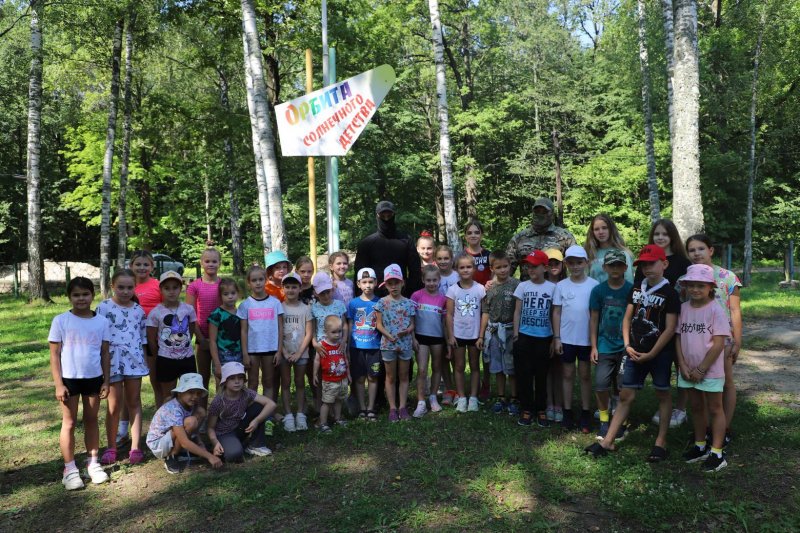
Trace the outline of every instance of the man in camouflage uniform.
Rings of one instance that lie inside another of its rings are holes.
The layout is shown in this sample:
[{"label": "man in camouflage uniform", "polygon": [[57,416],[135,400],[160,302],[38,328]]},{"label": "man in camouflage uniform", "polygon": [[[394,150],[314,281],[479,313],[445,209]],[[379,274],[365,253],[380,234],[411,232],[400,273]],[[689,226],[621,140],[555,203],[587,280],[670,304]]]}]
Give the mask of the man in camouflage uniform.
[{"label": "man in camouflage uniform", "polygon": [[[536,200],[533,209],[533,222],[531,226],[515,234],[508,244],[506,252],[511,264],[511,270],[512,276],[517,267],[528,254],[535,250],[545,250],[551,248],[559,249],[563,254],[569,246],[576,244],[574,236],[567,230],[553,225],[553,204],[550,199],[543,197]],[[528,279],[527,272],[523,269],[520,273],[520,278],[523,282]]]}]

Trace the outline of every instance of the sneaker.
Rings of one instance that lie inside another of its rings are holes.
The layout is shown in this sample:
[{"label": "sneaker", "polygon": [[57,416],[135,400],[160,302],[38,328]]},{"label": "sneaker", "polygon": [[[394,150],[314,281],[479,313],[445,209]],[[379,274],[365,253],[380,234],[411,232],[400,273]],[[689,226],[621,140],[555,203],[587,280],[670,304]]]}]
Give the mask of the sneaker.
[{"label": "sneaker", "polygon": [[651,420],[653,424],[658,425],[660,424],[660,412],[658,411],[657,410],[653,416],[652,416]]},{"label": "sneaker", "polygon": [[341,427],[347,427],[348,423],[345,419],[341,418],[337,420],[336,419],[335,424]]},{"label": "sneaker", "polygon": [[685,462],[689,464],[699,462],[704,460],[709,457],[710,452],[710,448],[706,446],[707,447],[700,448],[693,444],[683,455]]},{"label": "sneaker", "polygon": [[629,427],[626,421],[620,427],[614,440],[615,444],[621,442],[627,437]]},{"label": "sneaker", "polygon": [[721,457],[713,453],[710,453],[703,464],[703,470],[708,473],[715,472],[719,471],[725,468],[728,464],[725,457],[724,452]]},{"label": "sneaker", "polygon": [[507,405],[503,400],[499,399],[493,404],[492,408],[492,412],[496,414],[501,414],[507,407]]},{"label": "sneaker", "polygon": [[678,409],[673,409],[671,415],[669,428],[675,428],[683,424],[686,420],[686,412]]},{"label": "sneaker", "polygon": [[507,405],[508,414],[511,416],[518,417],[520,413],[520,409],[519,402],[516,400],[512,399]]},{"label": "sneaker", "polygon": [[173,455],[169,455],[164,461],[164,465],[167,472],[171,474],[180,474],[183,470],[183,466],[179,460]]},{"label": "sneaker", "polygon": [[456,403],[456,411],[460,413],[464,413],[467,412],[467,398],[463,397],[460,397]]},{"label": "sneaker", "polygon": [[545,428],[550,427],[551,423],[547,418],[546,416],[546,412],[542,411],[538,413],[537,420],[537,425],[540,427]]},{"label": "sneaker", "polygon": [[144,455],[142,451],[138,449],[132,449],[129,454],[129,464],[138,464],[144,462]]},{"label": "sneaker", "polygon": [[390,409],[388,416],[389,423],[390,422],[395,422],[399,421],[399,415],[397,409]]},{"label": "sneaker", "polygon": [[268,456],[272,454],[271,450],[265,446],[250,446],[245,449],[245,453],[251,455],[258,457]]},{"label": "sneaker", "polygon": [[103,454],[100,459],[100,463],[104,465],[110,465],[116,463],[117,459],[117,453],[116,449],[108,448]]},{"label": "sneaker", "polygon": [[466,409],[470,412],[475,412],[479,411],[478,398],[473,396],[469,398],[468,405],[468,409]]},{"label": "sneaker", "polygon": [[559,407],[557,407],[553,409],[555,409],[554,420],[557,423],[562,423],[563,421],[563,408]]},{"label": "sneaker", "polygon": [[588,410],[582,411],[579,420],[579,425],[580,429],[583,434],[589,434],[591,425],[590,418]]},{"label": "sneaker", "polygon": [[453,391],[447,391],[443,392],[442,399],[442,405],[447,406],[453,405],[453,401],[454,397]]},{"label": "sneaker", "polygon": [[308,428],[306,415],[303,413],[297,413],[295,419],[295,429],[298,431],[306,431]]},{"label": "sneaker", "polygon": [[273,436],[275,424],[272,418],[273,417],[271,417],[266,420],[265,425],[265,435],[268,436]]},{"label": "sneaker", "polygon": [[479,396],[480,400],[484,402],[488,400],[490,396],[490,387],[489,383],[485,382],[484,382],[481,387],[479,392]]},{"label": "sneaker", "polygon": [[555,408],[552,406],[548,406],[545,413],[546,414],[546,418],[550,421],[554,421],[555,419]]},{"label": "sneaker", "polygon": [[609,422],[601,422],[600,425],[598,433],[596,437],[597,441],[603,440],[606,436],[607,435],[610,424]]},{"label": "sneaker", "polygon": [[295,432],[297,428],[296,427],[294,415],[290,413],[285,416],[283,420],[283,424],[285,432]]},{"label": "sneaker", "polygon": [[328,434],[332,432],[331,428],[327,425],[321,425],[319,428],[320,435],[321,434]]},{"label": "sneaker", "polygon": [[419,401],[413,415],[416,418],[421,418],[427,413],[427,409],[426,405],[424,401]]},{"label": "sneaker", "polygon": [[532,423],[532,416],[531,412],[527,411],[523,411],[519,418],[518,419],[518,425],[523,426],[530,426]]},{"label": "sneaker", "polygon": [[63,473],[62,482],[66,490],[74,490],[81,489],[85,486],[78,470],[71,470],[73,471]]},{"label": "sneaker", "polygon": [[442,411],[442,408],[438,401],[436,395],[430,395],[429,399],[430,407],[430,411],[434,413],[438,413],[438,412]]},{"label": "sneaker", "polygon": [[398,417],[402,422],[411,418],[406,407],[401,407],[398,411]]},{"label": "sneaker", "polygon": [[92,481],[93,484],[100,484],[105,482],[109,480],[109,476],[98,462],[94,462],[89,464],[87,468],[87,472]]}]

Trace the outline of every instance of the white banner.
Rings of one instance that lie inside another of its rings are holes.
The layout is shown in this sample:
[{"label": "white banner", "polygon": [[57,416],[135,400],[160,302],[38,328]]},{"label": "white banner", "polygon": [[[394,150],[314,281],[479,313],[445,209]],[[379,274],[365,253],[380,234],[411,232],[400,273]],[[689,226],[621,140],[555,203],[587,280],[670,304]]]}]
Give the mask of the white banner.
[{"label": "white banner", "polygon": [[346,155],[388,93],[396,78],[393,68],[387,64],[376,68],[287,102],[277,105],[275,109],[282,152],[282,156],[342,156]]}]

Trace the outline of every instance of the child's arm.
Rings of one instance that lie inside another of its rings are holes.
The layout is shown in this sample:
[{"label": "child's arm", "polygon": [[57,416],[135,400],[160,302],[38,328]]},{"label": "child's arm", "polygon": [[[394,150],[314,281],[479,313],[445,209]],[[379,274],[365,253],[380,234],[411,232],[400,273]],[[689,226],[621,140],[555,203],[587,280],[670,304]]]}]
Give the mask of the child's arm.
[{"label": "child's arm", "polygon": [[554,353],[559,354],[563,354],[563,347],[561,342],[560,333],[561,311],[561,305],[551,305],[552,319],[552,324],[554,333],[553,342],[553,347]]},{"label": "child's arm", "polygon": [[448,345],[455,347],[456,343],[454,332],[454,314],[455,304],[454,300],[447,298],[446,329],[446,336]]},{"label": "child's arm", "polygon": [[666,324],[666,329],[659,336],[659,337],[651,351],[645,354],[640,355],[639,360],[640,362],[650,360],[657,356],[674,336],[678,317],[677,313],[667,313],[665,322]]},{"label": "child's arm", "polygon": [[[248,319],[240,319],[241,337],[240,339],[243,358],[243,361],[250,361],[248,350]],[[249,368],[250,365],[246,364],[246,368]]]},{"label": "child's arm", "polygon": [[218,420],[218,416],[209,414],[207,420],[207,435],[212,445],[212,453],[217,456],[222,456],[224,453],[224,449],[220,442],[218,441],[216,433],[216,424]]},{"label": "child's arm", "polygon": [[590,356],[593,364],[597,364],[599,358],[598,343],[599,310],[592,309],[590,312],[590,334],[591,352]]},{"label": "child's arm", "polygon": [[55,387],[55,395],[57,399],[62,402],[66,402],[69,398],[69,392],[63,382],[61,362],[61,352],[62,344],[59,342],[49,342],[50,352],[50,363],[52,376]]},{"label": "child's arm", "polygon": [[278,330],[278,339],[277,337],[278,344],[275,356],[274,355],[273,362],[274,366],[279,367],[283,353],[283,320],[280,314],[277,322]]},{"label": "child's arm", "polygon": [[488,310],[486,308],[485,303],[483,307],[484,310],[481,314],[480,326],[478,339],[476,341],[476,346],[478,350],[482,350],[484,343],[484,337],[488,326],[489,318]]},{"label": "child's arm", "polygon": [[676,358],[678,363],[678,367],[682,377],[687,381],[694,381],[690,376],[690,370],[687,365],[680,342],[680,334],[676,334],[675,349],[676,347]]},{"label": "child's arm", "polygon": [[310,345],[313,337],[313,320],[307,320],[306,322],[304,338],[303,339],[299,346],[297,353],[293,355],[292,361],[296,361],[300,359],[302,353],[306,351]]},{"label": "child's arm", "polygon": [[217,378],[221,380],[221,367],[217,343],[218,327],[214,323],[210,322],[208,323],[209,329],[209,348],[214,368],[214,373]]},{"label": "child's arm", "polygon": [[101,364],[103,375],[103,383],[101,387],[99,395],[100,399],[105,399],[108,395],[110,388],[110,362],[109,341],[103,341],[101,345]]},{"label": "child's arm", "polygon": [[522,304],[522,299],[516,298],[515,304],[515,308],[513,318],[513,341],[516,342],[519,337],[519,330],[521,314]]},{"label": "child's arm", "polygon": [[314,318],[313,321],[313,331],[311,343],[317,355],[324,355],[325,351],[320,342],[316,337],[317,323],[318,319]]},{"label": "child's arm", "polygon": [[630,330],[634,308],[633,304],[628,304],[623,318],[622,331],[623,340],[626,353],[634,360],[637,360],[639,354],[630,345]]},{"label": "child's arm", "polygon": [[158,328],[153,326],[147,326],[147,331],[148,347],[150,356],[156,357],[158,354]]},{"label": "child's arm", "polygon": [[397,338],[390,333],[388,329],[385,328],[382,318],[383,314],[382,312],[376,310],[376,326],[378,330],[389,342],[393,343],[397,342]]},{"label": "child's arm", "polygon": [[222,461],[215,455],[207,451],[205,448],[198,445],[188,436],[183,425],[178,426],[173,426],[172,431],[176,441],[180,443],[181,447],[191,453],[205,458],[213,468],[218,468],[223,465]]},{"label": "child's arm", "polygon": [[733,363],[736,363],[742,344],[742,335],[743,323],[740,302],[740,294],[739,287],[735,287],[733,292],[729,298],[731,318],[731,331],[734,343],[731,348],[731,355]]},{"label": "child's arm", "polygon": [[697,381],[702,381],[711,365],[716,361],[724,349],[724,343],[726,336],[718,335],[712,336],[712,346],[707,352],[702,362],[693,369],[692,368],[690,374],[694,377],[698,377]]},{"label": "child's arm", "polygon": [[245,429],[245,432],[249,434],[255,431],[257,427],[267,419],[274,411],[276,407],[276,403],[271,399],[262,395],[256,394],[253,400],[253,403],[257,403],[263,406],[262,410],[249,424]]}]

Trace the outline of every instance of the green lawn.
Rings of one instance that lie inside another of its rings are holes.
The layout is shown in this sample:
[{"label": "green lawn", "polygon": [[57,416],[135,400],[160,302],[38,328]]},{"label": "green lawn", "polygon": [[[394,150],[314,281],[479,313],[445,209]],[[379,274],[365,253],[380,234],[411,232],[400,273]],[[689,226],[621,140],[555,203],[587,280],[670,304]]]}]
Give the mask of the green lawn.
[{"label": "green lawn", "polygon": [[[495,531],[574,530],[787,531],[800,529],[800,499],[797,488],[800,471],[800,413],[796,405],[766,396],[740,397],[728,468],[712,477],[679,460],[687,427],[670,431],[670,460],[655,466],[643,461],[655,438],[655,427],[646,423],[657,405],[650,389],[644,391],[634,408],[632,422],[639,424],[617,453],[596,462],[581,453],[594,436],[518,427],[511,417],[484,412],[457,416],[452,409],[404,424],[354,422],[325,436],[313,432],[286,434],[279,430],[268,443],[275,455],[214,471],[195,464],[180,476],[169,476],[152,456],[143,466],[130,467],[123,461],[112,470],[112,483],[67,494],[60,484],[61,459],[57,446],[60,418],[49,376],[46,336],[52,316],[68,308],[64,297],[51,306],[30,306],[19,300],[0,298],[0,530],[79,529],[115,529],[333,531]],[[745,316],[768,316],[771,300],[787,297],[779,307],[783,315],[798,316],[798,296],[768,290],[768,282],[743,292]],[[152,415],[152,395],[148,384],[143,393],[147,421]],[[80,429],[77,450],[83,450]]]}]

